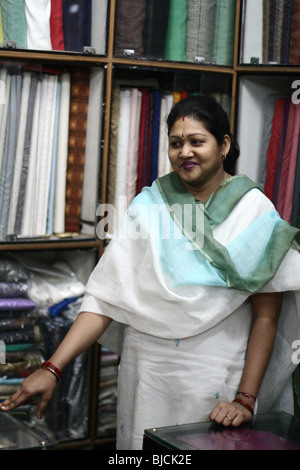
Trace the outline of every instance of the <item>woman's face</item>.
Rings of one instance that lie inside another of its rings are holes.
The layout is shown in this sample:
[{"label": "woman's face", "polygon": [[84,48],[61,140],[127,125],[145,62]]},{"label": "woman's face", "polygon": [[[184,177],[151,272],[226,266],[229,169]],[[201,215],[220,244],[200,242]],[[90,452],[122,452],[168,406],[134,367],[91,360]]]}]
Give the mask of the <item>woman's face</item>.
[{"label": "woman's face", "polygon": [[171,129],[169,136],[169,158],[174,171],[178,174],[185,187],[189,191],[190,187],[196,188],[219,179],[223,179],[224,172],[223,167],[223,157],[227,155],[230,147],[230,140],[229,136],[225,136],[223,145],[219,146],[215,137],[204,127],[203,123],[190,117],[177,119]]}]

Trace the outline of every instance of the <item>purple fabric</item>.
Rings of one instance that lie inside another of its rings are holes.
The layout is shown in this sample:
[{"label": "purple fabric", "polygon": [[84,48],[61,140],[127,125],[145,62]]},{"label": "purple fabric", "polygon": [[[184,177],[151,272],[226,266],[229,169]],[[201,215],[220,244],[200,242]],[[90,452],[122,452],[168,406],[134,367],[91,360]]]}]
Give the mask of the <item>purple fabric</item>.
[{"label": "purple fabric", "polygon": [[26,310],[33,309],[36,305],[32,300],[25,298],[1,298],[0,301],[0,311],[21,310]]},{"label": "purple fabric", "polygon": [[258,430],[244,429],[239,428],[237,429],[227,429],[220,432],[203,433],[186,435],[177,439],[197,450],[300,450],[300,444],[292,443],[285,439],[279,437],[272,433]]}]

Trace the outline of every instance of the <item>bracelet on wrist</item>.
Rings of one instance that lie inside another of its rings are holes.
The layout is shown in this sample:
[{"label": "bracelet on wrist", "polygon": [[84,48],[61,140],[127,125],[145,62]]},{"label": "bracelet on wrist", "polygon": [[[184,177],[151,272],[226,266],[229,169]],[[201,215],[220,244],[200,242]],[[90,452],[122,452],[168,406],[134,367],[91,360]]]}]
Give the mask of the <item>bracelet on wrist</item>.
[{"label": "bracelet on wrist", "polygon": [[239,403],[250,411],[253,416],[254,413],[254,409],[247,403],[245,401],[238,398],[236,398],[232,401],[235,402]]},{"label": "bracelet on wrist", "polygon": [[250,399],[253,399],[255,403],[256,401],[256,397],[248,393],[243,392],[239,391],[235,394],[237,395],[241,395]]},{"label": "bracelet on wrist", "polygon": [[54,365],[50,362],[49,361],[45,361],[41,366],[41,368],[43,368],[49,371],[60,381],[63,377],[63,375],[61,371]]}]

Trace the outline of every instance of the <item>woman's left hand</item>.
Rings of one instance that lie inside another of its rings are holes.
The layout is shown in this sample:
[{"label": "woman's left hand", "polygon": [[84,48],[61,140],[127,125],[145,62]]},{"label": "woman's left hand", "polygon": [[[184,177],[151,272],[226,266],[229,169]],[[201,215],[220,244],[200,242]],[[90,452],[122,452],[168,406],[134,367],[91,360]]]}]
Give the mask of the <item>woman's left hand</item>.
[{"label": "woman's left hand", "polygon": [[243,423],[250,421],[252,417],[252,413],[246,408],[242,405],[236,402],[219,402],[212,410],[208,416],[207,421],[214,421],[217,423],[227,427],[229,426],[233,426],[237,427]]}]

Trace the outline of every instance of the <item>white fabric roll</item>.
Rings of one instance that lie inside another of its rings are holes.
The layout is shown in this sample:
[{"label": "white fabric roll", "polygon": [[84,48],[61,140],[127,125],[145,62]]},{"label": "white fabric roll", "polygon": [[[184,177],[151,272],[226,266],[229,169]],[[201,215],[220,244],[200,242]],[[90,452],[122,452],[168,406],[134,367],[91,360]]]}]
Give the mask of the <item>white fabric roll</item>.
[{"label": "white fabric roll", "polygon": [[169,113],[173,105],[173,95],[169,94],[162,97],[161,105],[160,122],[159,150],[158,169],[158,178],[170,172],[171,168],[170,162],[168,156],[168,140],[166,120]]},{"label": "white fabric roll", "polygon": [[130,118],[130,89],[121,89],[120,94],[120,111],[119,126],[117,148],[116,182],[115,188],[115,210],[118,217],[121,216],[124,211],[127,207],[127,176],[128,154],[129,140]]},{"label": "white fabric roll", "polygon": [[263,53],[263,0],[247,0],[245,5],[244,36],[243,40],[242,63],[251,63],[251,57],[255,57],[259,58],[259,62],[262,63]]},{"label": "white fabric roll", "polygon": [[70,73],[63,73],[61,76],[61,100],[59,122],[58,148],[57,157],[56,182],[55,200],[54,219],[54,233],[63,233],[65,230],[65,203],[66,183],[68,148],[69,122],[70,106]]},{"label": "white fabric roll", "polygon": [[51,50],[52,48],[50,32],[50,22],[51,4],[51,0],[25,0],[25,13],[27,28],[27,45],[28,49],[43,50]]},{"label": "white fabric roll", "polygon": [[36,192],[37,196],[36,201],[36,222],[35,231],[36,235],[46,235],[47,214],[48,206],[51,171],[52,148],[53,142],[54,125],[57,84],[57,75],[47,75],[44,77],[45,97],[44,109],[43,128],[39,134],[39,146],[38,159],[39,157],[38,173],[36,182],[37,188]]},{"label": "white fabric roll", "polygon": [[95,49],[97,54],[106,54],[106,36],[107,14],[107,0],[92,0],[92,6],[91,29],[91,46]]}]

